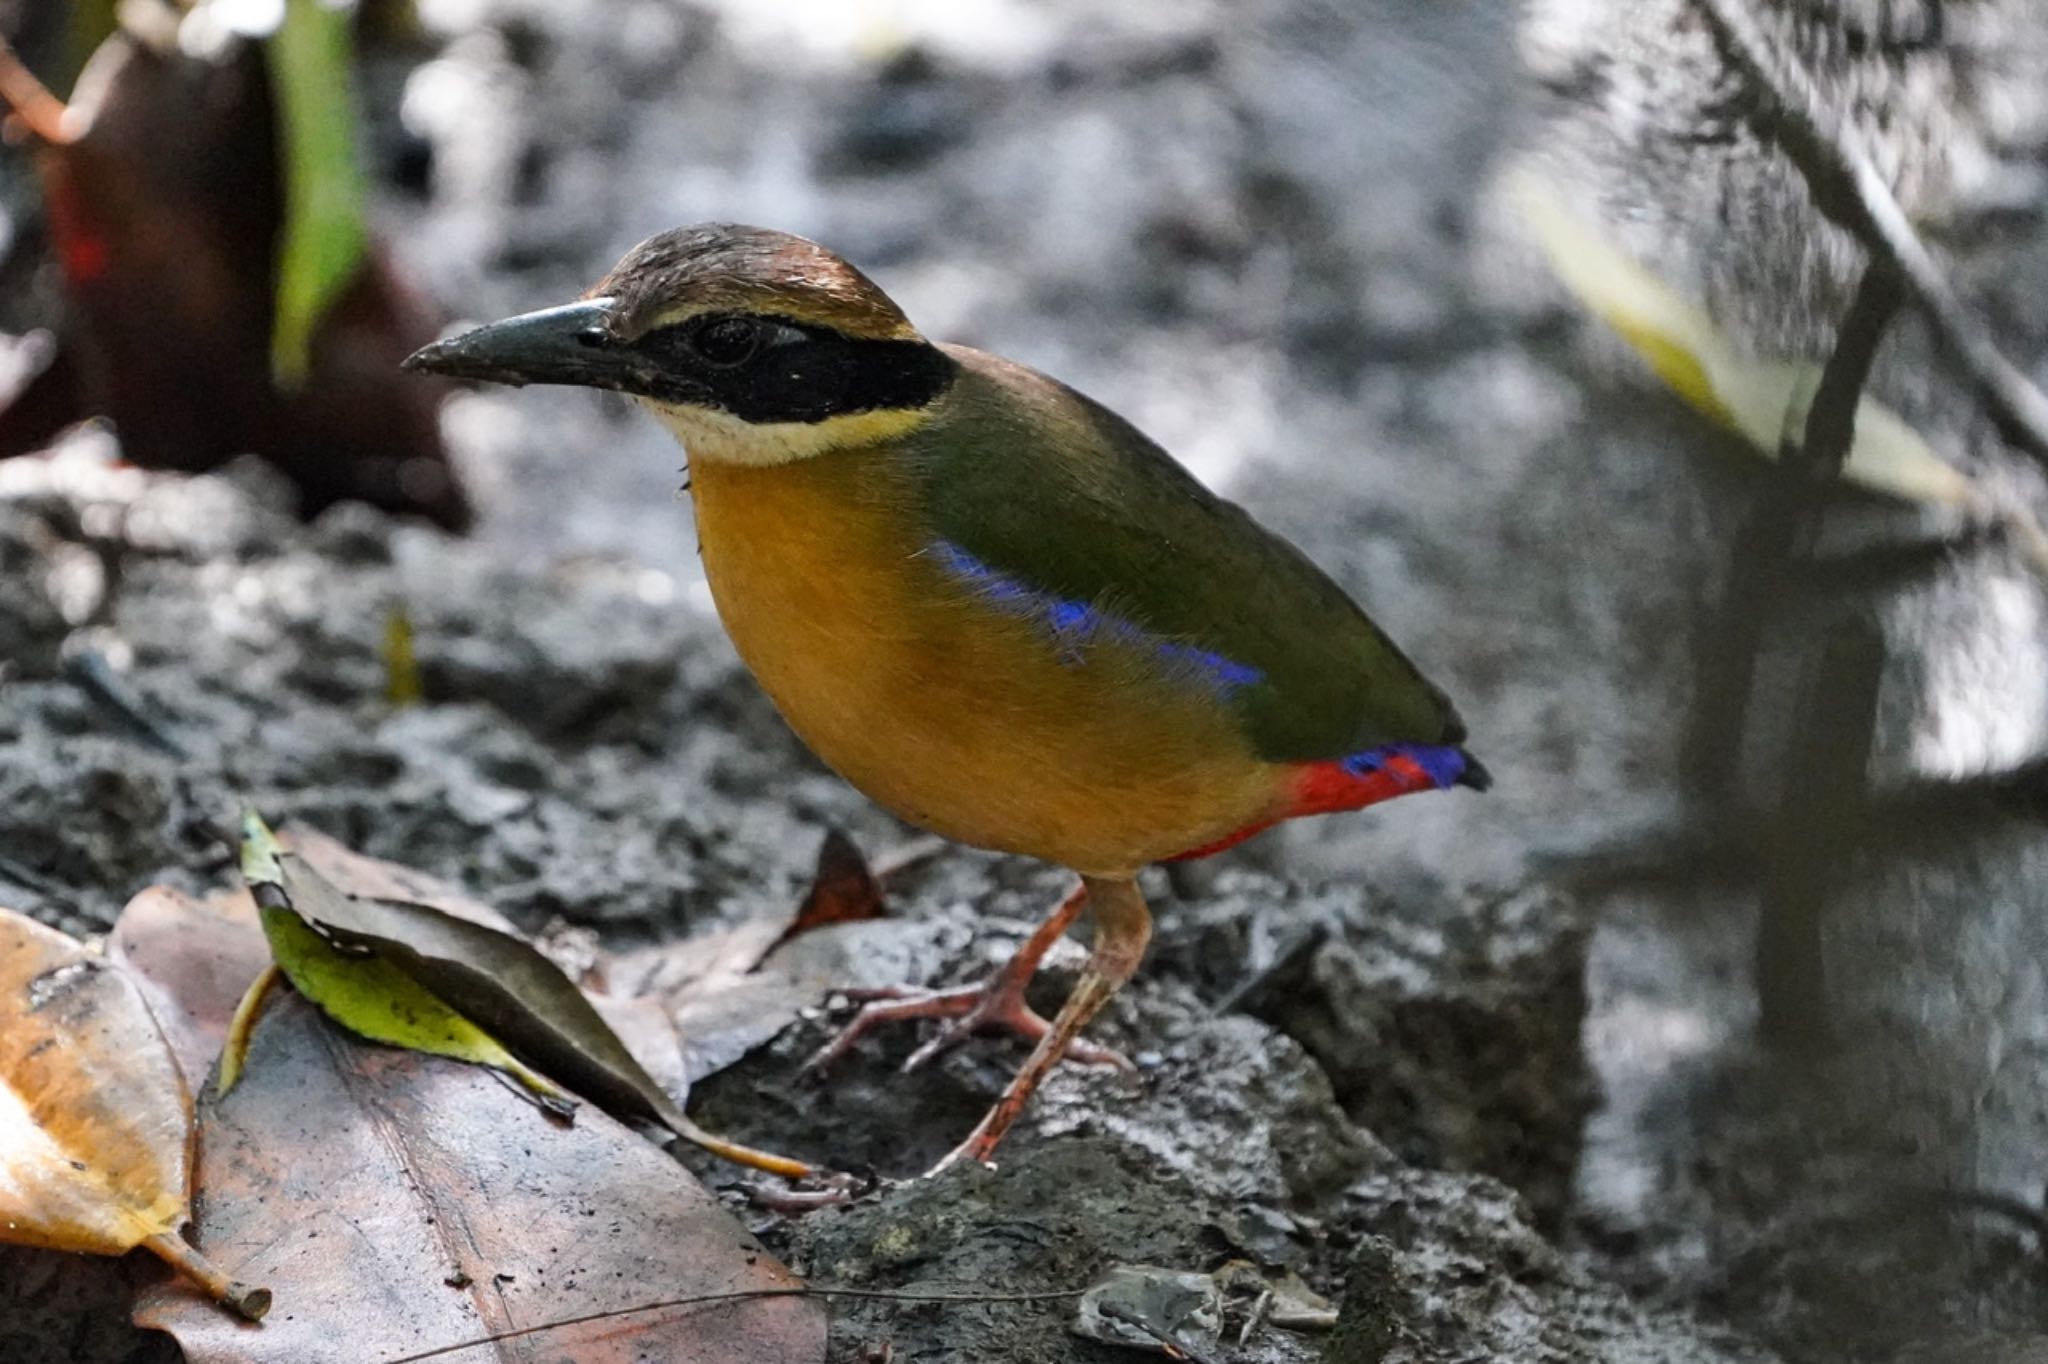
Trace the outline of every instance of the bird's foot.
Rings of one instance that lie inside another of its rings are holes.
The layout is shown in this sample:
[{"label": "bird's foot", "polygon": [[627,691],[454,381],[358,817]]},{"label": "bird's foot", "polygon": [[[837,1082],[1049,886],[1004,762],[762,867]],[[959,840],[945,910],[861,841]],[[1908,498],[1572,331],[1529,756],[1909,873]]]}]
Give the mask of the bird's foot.
[{"label": "bird's foot", "polygon": [[[820,1073],[849,1052],[861,1038],[881,1025],[920,1018],[946,1019],[940,1031],[911,1054],[901,1069],[910,1073],[975,1033],[1008,1031],[1035,1045],[1049,1032],[1050,1024],[1025,1001],[1022,982],[1012,984],[1000,974],[981,984],[938,990],[909,987],[890,987],[841,991],[846,998],[863,1006],[853,1019],[805,1063],[805,1072]],[[1075,1038],[1064,1052],[1068,1059],[1130,1071],[1135,1069],[1129,1059],[1112,1049]],[[947,1160],[964,1157],[971,1140]]]},{"label": "bird's foot", "polygon": [[1002,1131],[988,1131],[989,1124],[985,1123],[924,1173],[923,1178],[930,1179],[938,1177],[959,1166],[966,1165],[993,1167],[995,1153],[1002,1139]]}]

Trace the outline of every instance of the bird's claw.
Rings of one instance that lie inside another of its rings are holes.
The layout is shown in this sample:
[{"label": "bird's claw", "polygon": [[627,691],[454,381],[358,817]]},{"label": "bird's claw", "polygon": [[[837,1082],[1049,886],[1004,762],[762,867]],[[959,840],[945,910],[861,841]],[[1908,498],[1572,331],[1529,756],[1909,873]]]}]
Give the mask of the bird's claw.
[{"label": "bird's claw", "polygon": [[738,1185],[739,1192],[754,1205],[787,1216],[799,1216],[821,1208],[846,1206],[887,1186],[891,1182],[872,1175],[862,1177],[836,1172],[829,1176],[809,1183],[808,1187],[772,1187],[751,1183]]},{"label": "bird's claw", "polygon": [[[909,987],[887,987],[841,991],[844,997],[863,1006],[838,1034],[804,1062],[806,1074],[819,1074],[849,1052],[864,1035],[885,1024],[922,1018],[946,1020],[939,1033],[919,1046],[901,1066],[903,1074],[916,1070],[978,1032],[1008,1031],[1035,1045],[1051,1027],[1025,1000],[1022,987],[997,978],[977,985],[938,990]],[[1077,1039],[1070,1044],[1065,1058],[1087,1064],[1108,1066],[1129,1072],[1135,1069],[1129,1060],[1113,1049]]]}]

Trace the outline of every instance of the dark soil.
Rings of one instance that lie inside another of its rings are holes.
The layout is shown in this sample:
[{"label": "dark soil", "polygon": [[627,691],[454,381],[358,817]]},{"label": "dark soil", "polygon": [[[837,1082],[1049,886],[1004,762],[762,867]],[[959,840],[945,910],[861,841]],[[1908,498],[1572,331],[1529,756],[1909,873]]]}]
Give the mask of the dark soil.
[{"label": "dark soil", "polygon": [[[425,6],[427,45],[368,59],[381,216],[400,258],[454,313],[481,318],[569,299],[643,234],[701,217],[758,221],[821,237],[872,272],[926,331],[1033,362],[1114,405],[1329,568],[1459,701],[1499,787],[1299,825],[1149,886],[1160,924],[1152,959],[1096,1030],[1140,1062],[1135,1078],[1063,1067],[1007,1143],[999,1169],[912,1183],[794,1221],[733,1203],[803,1273],[840,1286],[1022,1294],[1079,1287],[1120,1261],[1207,1272],[1235,1258],[1292,1270],[1344,1309],[1334,1335],[1262,1329],[1217,1355],[1235,1361],[2017,1361],[2040,1357],[2044,1005],[2038,762],[2048,747],[2048,598],[1999,538],[1950,517],[1855,502],[1837,512],[1846,569],[1779,568],[1755,612],[1762,664],[1728,680],[1743,614],[1726,605],[1769,483],[1746,451],[1671,401],[1559,297],[1490,189],[1503,165],[1533,155],[1731,328],[1783,351],[1819,354],[1858,262],[1754,136],[1682,2],[1485,4],[904,5],[898,27],[844,24],[839,6],[487,0]],[[444,423],[483,519],[465,542],[345,505],[302,527],[260,466],[185,481],[108,467],[109,437],[77,432],[50,459],[0,464],[0,901],[90,934],[146,883],[224,884],[224,830],[244,803],[464,884],[532,931],[560,917],[629,948],[788,908],[829,826],[876,852],[909,835],[807,757],[739,667],[709,610],[668,437],[618,403],[573,392],[464,393]],[[2048,355],[2040,179],[2048,148],[2048,28],[2023,0],[1951,0],[1947,48],[1912,37],[1927,5],[1771,6],[1893,156],[1905,196],[2023,363]],[[811,1017],[698,1088],[695,1112],[738,1136],[898,1177],[926,1167],[971,1125],[1022,1052],[989,1039],[900,1078],[910,1030],[867,1042],[822,1085],[796,1076],[827,1020]],[[849,984],[969,980],[999,959],[1064,887],[1059,873],[959,849],[892,886],[893,919],[798,940]],[[1070,1334],[1070,1302],[906,1305],[848,1299],[835,1307],[834,1360],[1087,1361],[1142,1357]],[[123,1269],[0,1250],[0,1359],[162,1357],[117,1320]],[[1989,485],[2039,513],[2042,478],[2008,450],[1910,323],[1880,366],[1878,391]],[[1811,735],[1874,695],[1849,781],[1812,784]],[[411,624],[427,698],[392,707],[382,646],[395,613]],[[1815,708],[1802,680],[1843,636],[1875,642],[1874,663]],[[1075,947],[1040,982],[1047,1004],[1072,980]]]}]

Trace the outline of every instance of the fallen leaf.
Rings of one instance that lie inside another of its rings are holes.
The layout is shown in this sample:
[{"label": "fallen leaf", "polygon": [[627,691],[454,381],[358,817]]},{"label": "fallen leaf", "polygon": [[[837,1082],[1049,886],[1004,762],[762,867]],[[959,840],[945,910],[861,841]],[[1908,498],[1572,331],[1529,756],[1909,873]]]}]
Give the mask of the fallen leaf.
[{"label": "fallen leaf", "polygon": [[[1751,354],[1720,330],[1713,318],[1607,239],[1564,202],[1561,191],[1534,170],[1525,166],[1506,178],[1506,192],[1560,280],[1585,307],[1615,330],[1683,400],[1721,425],[1740,433],[1764,458],[1776,458],[1788,432],[1800,432],[1824,368],[1819,363]],[[1842,470],[1842,479],[1887,496],[1971,511],[2005,523],[2036,569],[2048,574],[2048,534],[2029,511],[2000,498],[1942,457],[1890,407],[1864,396],[1856,408],[1855,435]]]},{"label": "fallen leaf", "polygon": [[836,827],[826,832],[818,852],[812,885],[793,920],[770,945],[769,951],[804,933],[826,925],[887,917],[881,883],[855,843]]},{"label": "fallen leaf", "polygon": [[[210,1071],[244,991],[273,960],[252,898],[245,888],[196,899],[168,887],[150,886],[130,900],[108,937],[108,954],[137,983],[178,1059],[191,1090],[197,1091]],[[430,875],[354,851],[309,826],[293,824],[280,831],[279,840],[348,894],[412,900],[509,933],[513,926],[487,904]],[[675,1042],[629,1016],[627,1041],[648,1048],[658,1075],[663,1065],[674,1066]]]},{"label": "fallen leaf", "polygon": [[292,822],[279,831],[279,841],[345,894],[361,898],[396,900],[426,905],[446,913],[511,935],[518,930],[492,906],[439,878],[413,868],[363,854],[309,826]]},{"label": "fallen leaf", "polygon": [[[506,1330],[676,1297],[796,1286],[797,1281],[753,1240],[680,1165],[600,1112],[567,1127],[547,1121],[477,1069],[420,1054],[370,1046],[326,1025],[306,1002],[286,994],[254,1030],[247,1076],[232,1093],[202,1099],[199,1234],[237,1274],[264,1277],[287,1306],[257,1330],[227,1328],[175,1282],[148,1291],[137,1312],[137,1323],[172,1333],[192,1364],[375,1364]],[[687,1306],[575,1325],[469,1350],[451,1359],[689,1364],[814,1364],[825,1355],[825,1313],[816,1301],[775,1298]]]},{"label": "fallen leaf", "polygon": [[631,1055],[676,1105],[683,1106],[691,1083],[680,1034],[658,1002],[648,999],[619,998],[585,989],[586,997]]},{"label": "fallen leaf", "polygon": [[803,1017],[830,988],[830,982],[818,977],[798,977],[771,970],[749,975],[702,994],[677,998],[667,1012],[680,1038],[684,1069],[692,1085],[733,1065],[772,1040]]},{"label": "fallen leaf", "polygon": [[166,886],[151,886],[129,900],[108,936],[107,954],[138,987],[167,1039],[192,1092],[199,1091],[218,1054],[238,999],[272,961],[260,928],[255,904],[246,891],[223,892],[200,900]]},{"label": "fallen leaf", "polygon": [[831,829],[821,843],[813,883],[795,914],[785,921],[769,917],[748,920],[733,927],[629,953],[612,961],[608,976],[619,993],[660,999],[679,1033],[688,1077],[693,1084],[730,1066],[795,1023],[833,987],[844,984],[829,967],[790,965],[782,948],[820,928],[886,917],[882,886],[893,876],[919,865],[945,848],[944,841],[921,837],[869,863],[846,835]]},{"label": "fallen leaf", "polygon": [[[304,939],[292,939],[323,974],[319,989],[340,986],[349,971],[364,972],[366,959],[380,967],[374,992],[339,995],[342,1003],[358,1007],[387,992],[408,999],[404,1010],[384,1010],[373,1031],[336,1012],[333,998],[325,999],[292,981],[339,1021],[364,1035],[406,1046],[419,1045],[394,1034],[406,1015],[423,1016],[428,1008],[388,973],[395,973],[438,1007],[428,1041],[457,1036],[448,1018],[458,1018],[522,1063],[516,1068],[485,1060],[531,1084],[525,1066],[616,1115],[646,1119],[721,1157],[792,1178],[811,1178],[823,1172],[803,1162],[737,1145],[699,1128],[625,1046],[578,987],[538,950],[522,940],[426,905],[343,894],[296,853],[261,842],[268,831],[250,817],[243,870],[255,892],[274,946],[290,926],[271,927],[269,890],[277,891],[277,906],[318,930],[312,937],[342,950],[330,957],[312,951]],[[461,1054],[436,1044],[423,1048],[444,1055]],[[479,1049],[475,1038],[461,1032],[465,1045]]]},{"label": "fallen leaf", "polygon": [[[428,907],[516,937],[519,931],[493,907],[436,876],[403,865],[363,854],[307,825],[291,823],[279,831],[280,841],[344,894],[363,899],[394,900]],[[690,1080],[683,1061],[676,1029],[656,1002],[616,996],[599,987],[609,955],[597,948],[595,968],[578,985],[636,1059],[677,1104],[683,1104]],[[256,928],[253,901],[248,902],[248,925],[252,935],[261,932]],[[562,961],[544,944],[539,949],[560,967]]]},{"label": "fallen leaf", "polygon": [[191,1186],[192,1108],[182,1075],[138,988],[115,968],[73,939],[10,910],[0,909],[0,1158],[0,1241],[113,1256],[144,1246],[203,1283],[209,1295],[253,1319],[269,1305],[268,1293],[231,1282],[175,1234],[186,1218]]},{"label": "fallen leaf", "polygon": [[658,1002],[679,1035],[688,1082],[693,1085],[731,1065],[774,1038],[819,1002],[834,982],[822,972],[796,973],[759,965],[770,947],[782,936],[782,923],[758,918],[731,928],[629,952],[614,959],[607,974],[614,989],[624,995]]},{"label": "fallen leaf", "polygon": [[[510,1076],[559,1117],[573,1113],[574,1103],[558,1085],[511,1053],[490,1028],[421,980],[401,961],[366,945],[338,943],[318,917],[323,910],[351,902],[277,842],[269,829],[253,815],[246,819],[241,861],[273,959],[296,990],[342,1026],[367,1039],[488,1067]],[[238,1050],[223,1061],[222,1089],[232,1088],[244,1069]],[[250,1024],[269,981],[256,986],[248,1008],[238,1011],[240,1024]],[[492,931],[443,915],[446,924],[463,924],[479,934]],[[301,868],[296,877],[287,867]]]},{"label": "fallen leaf", "polygon": [[[273,960],[252,898],[245,889],[197,899],[165,886],[151,886],[129,901],[108,937],[108,954],[141,990],[180,1063],[190,1090],[197,1093],[211,1070],[243,993]],[[279,838],[334,880],[371,892],[398,893],[477,919],[500,919],[489,907],[422,873],[353,852],[302,825],[282,832]],[[590,994],[591,1002],[640,1063],[678,1104],[689,1084],[677,1030],[657,1002]]]},{"label": "fallen leaf", "polygon": [[1128,1347],[1151,1349],[1179,1358],[1206,1358],[1208,1349],[1219,1344],[1223,1322],[1222,1288],[1211,1275],[1145,1265],[1117,1264],[1079,1299],[1071,1330],[1082,1337]]}]

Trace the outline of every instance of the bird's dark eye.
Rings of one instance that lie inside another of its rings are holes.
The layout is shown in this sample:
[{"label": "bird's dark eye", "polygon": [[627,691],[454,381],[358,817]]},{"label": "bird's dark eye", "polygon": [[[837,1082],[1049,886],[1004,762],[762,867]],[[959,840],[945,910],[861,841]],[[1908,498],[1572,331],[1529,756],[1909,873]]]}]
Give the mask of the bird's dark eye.
[{"label": "bird's dark eye", "polygon": [[706,362],[722,368],[737,366],[754,357],[762,347],[764,339],[763,328],[751,319],[737,317],[721,317],[707,320],[692,331],[689,338],[691,348]]}]

